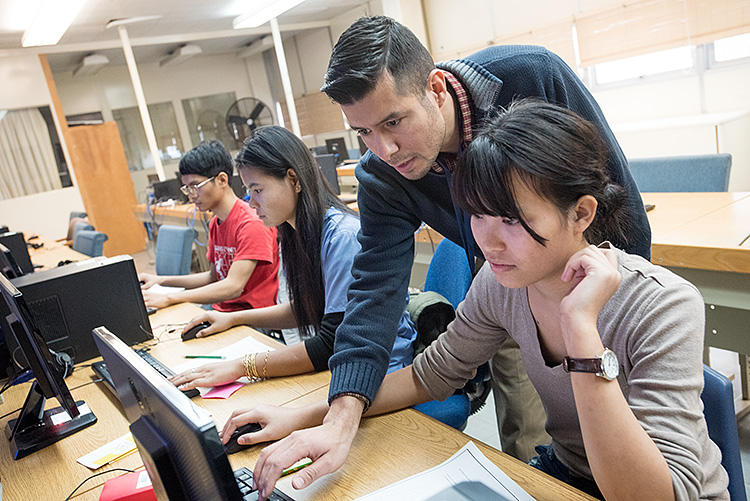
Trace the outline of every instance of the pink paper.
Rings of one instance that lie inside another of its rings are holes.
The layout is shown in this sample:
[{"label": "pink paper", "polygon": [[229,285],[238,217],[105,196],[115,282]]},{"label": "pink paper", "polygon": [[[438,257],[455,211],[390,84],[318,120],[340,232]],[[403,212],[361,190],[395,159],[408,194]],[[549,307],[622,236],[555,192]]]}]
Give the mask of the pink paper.
[{"label": "pink paper", "polygon": [[215,398],[220,399],[224,399],[228,398],[235,392],[239,389],[244,386],[244,383],[235,382],[220,386],[216,386],[202,396],[202,398],[207,399]]}]

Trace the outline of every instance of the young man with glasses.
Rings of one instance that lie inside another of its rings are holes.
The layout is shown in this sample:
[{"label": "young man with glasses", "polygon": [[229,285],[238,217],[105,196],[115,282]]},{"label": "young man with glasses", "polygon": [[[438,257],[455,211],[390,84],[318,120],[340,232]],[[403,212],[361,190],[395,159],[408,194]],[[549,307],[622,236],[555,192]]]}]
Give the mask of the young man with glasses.
[{"label": "young man with glasses", "polygon": [[[276,228],[267,228],[248,204],[236,196],[230,185],[233,168],[232,159],[220,141],[203,141],[180,159],[179,168],[183,185],[180,189],[200,211],[211,211],[214,215],[209,224],[209,232],[207,257],[211,267],[208,271],[184,276],[160,276],[144,273],[139,274],[139,280],[143,282],[143,296],[147,307],[160,308],[183,302],[210,304],[218,311],[233,311],[275,305],[277,296],[279,259]],[[147,290],[155,284],[172,287],[182,287],[186,289],[176,293],[161,294]]]}]

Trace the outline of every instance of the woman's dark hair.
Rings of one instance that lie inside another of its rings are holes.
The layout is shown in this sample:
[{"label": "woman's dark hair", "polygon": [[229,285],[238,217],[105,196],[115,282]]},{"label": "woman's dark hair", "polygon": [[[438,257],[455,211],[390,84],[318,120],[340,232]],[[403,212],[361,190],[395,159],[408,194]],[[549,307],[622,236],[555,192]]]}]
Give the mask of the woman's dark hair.
[{"label": "woman's dark hair", "polygon": [[213,177],[217,175],[221,172],[225,172],[231,181],[233,173],[233,164],[232,159],[222,143],[218,140],[203,141],[197,146],[185,153],[179,162],[178,168],[181,175],[188,175],[193,174],[208,177]]},{"label": "woman's dark hair", "polygon": [[403,94],[409,93],[424,94],[429,74],[435,67],[432,57],[413,32],[401,24],[390,18],[382,16],[361,18],[351,25],[340,37],[333,49],[325,77],[321,90],[337,103],[347,105],[358,101],[373,90],[387,71],[393,76],[398,91]]},{"label": "woman's dark hair", "polygon": [[282,257],[286,272],[288,288],[296,321],[301,332],[314,333],[319,327],[324,314],[325,300],[320,252],[323,224],[326,211],[331,207],[335,207],[346,213],[353,213],[335,194],[309,150],[301,140],[285,128],[277,126],[265,126],[257,129],[245,142],[235,159],[238,170],[244,168],[255,168],[272,177],[282,180],[290,168],[295,172],[301,188],[297,202],[295,216],[295,229],[286,221],[278,227]]},{"label": "woman's dark hair", "polygon": [[515,218],[538,243],[545,245],[546,239],[530,228],[517,204],[514,183],[522,182],[537,194],[555,205],[563,215],[567,213],[583,195],[592,195],[598,203],[595,217],[584,235],[589,243],[598,244],[606,240],[627,241],[628,223],[625,212],[626,193],[622,187],[611,182],[607,170],[607,151],[599,131],[590,123],[566,108],[534,99],[523,99],[510,104],[507,109],[488,121],[467,149],[453,176],[452,189],[457,202],[461,208],[471,214]]}]

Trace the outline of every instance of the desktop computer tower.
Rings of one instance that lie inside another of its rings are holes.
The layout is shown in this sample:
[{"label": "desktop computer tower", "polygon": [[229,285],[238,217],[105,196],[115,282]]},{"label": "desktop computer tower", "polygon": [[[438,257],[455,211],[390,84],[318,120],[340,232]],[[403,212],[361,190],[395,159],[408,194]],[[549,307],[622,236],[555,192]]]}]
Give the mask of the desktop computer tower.
[{"label": "desktop computer tower", "polygon": [[[10,280],[22,293],[36,323],[49,347],[56,352],[65,352],[78,363],[100,356],[91,332],[95,327],[104,326],[118,333],[126,344],[131,345],[150,340],[153,336],[132,257],[123,255],[110,258],[100,257],[23,276]],[[0,322],[7,352],[0,354],[0,361],[8,357],[21,367],[29,367],[25,360],[20,360],[18,346],[6,321],[7,307],[3,302],[0,306]],[[0,373],[0,380],[6,375]]]}]

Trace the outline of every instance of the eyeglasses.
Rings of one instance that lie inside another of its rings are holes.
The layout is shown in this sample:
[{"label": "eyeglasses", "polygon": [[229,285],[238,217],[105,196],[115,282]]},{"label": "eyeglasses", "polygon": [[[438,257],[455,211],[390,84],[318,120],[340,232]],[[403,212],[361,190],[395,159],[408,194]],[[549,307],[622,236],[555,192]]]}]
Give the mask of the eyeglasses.
[{"label": "eyeglasses", "polygon": [[187,196],[192,193],[192,194],[196,194],[200,188],[209,182],[215,179],[215,176],[205,180],[204,181],[194,185],[184,185],[180,187],[180,191]]}]

